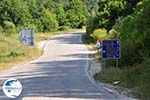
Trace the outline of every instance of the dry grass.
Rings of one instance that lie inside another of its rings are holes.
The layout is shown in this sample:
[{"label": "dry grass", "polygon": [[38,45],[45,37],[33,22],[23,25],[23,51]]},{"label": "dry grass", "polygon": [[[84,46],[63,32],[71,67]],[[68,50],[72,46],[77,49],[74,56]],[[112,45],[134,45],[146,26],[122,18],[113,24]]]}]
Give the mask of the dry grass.
[{"label": "dry grass", "polygon": [[41,41],[46,40],[51,36],[54,35],[63,34],[65,33],[78,31],[85,30],[83,29],[68,29],[70,30],[62,31],[55,32],[39,33],[35,33],[35,41],[36,45],[34,47],[22,45],[19,41],[19,34],[15,34],[7,35],[7,36],[3,34],[0,34],[0,71],[2,71],[8,69],[17,64],[22,62],[26,62],[37,58],[38,57],[42,54],[42,51],[37,48],[37,44]]}]

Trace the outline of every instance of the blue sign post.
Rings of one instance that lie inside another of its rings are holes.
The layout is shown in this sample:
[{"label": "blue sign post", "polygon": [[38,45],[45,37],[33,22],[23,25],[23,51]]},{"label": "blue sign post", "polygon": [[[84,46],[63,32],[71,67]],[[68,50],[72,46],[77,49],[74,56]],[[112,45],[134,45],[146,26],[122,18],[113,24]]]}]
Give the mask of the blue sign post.
[{"label": "blue sign post", "polygon": [[26,45],[33,46],[34,44],[34,33],[33,29],[29,28],[27,28],[23,29],[20,33],[20,39],[21,43]]},{"label": "blue sign post", "polygon": [[118,59],[122,58],[121,57],[121,51],[120,40],[116,39],[117,40],[103,40],[102,43],[102,58],[106,60],[109,59],[115,59],[116,61],[116,66],[118,66]]},{"label": "blue sign post", "polygon": [[102,43],[102,55],[103,59],[120,59],[121,55],[120,42],[119,40],[103,40]]}]

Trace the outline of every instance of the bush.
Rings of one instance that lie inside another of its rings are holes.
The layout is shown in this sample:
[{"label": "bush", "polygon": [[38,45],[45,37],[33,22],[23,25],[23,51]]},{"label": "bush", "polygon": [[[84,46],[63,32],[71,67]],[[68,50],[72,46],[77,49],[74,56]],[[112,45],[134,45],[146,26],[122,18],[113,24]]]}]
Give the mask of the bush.
[{"label": "bush", "polygon": [[145,58],[145,59],[141,64],[137,64],[131,67],[131,66],[126,69],[125,70],[123,75],[125,76],[122,77],[122,81],[124,81],[127,86],[132,89],[135,94],[141,98],[146,99],[144,100],[149,100],[150,98],[150,86],[149,88],[150,80],[150,69],[149,64],[150,66],[150,60],[149,58]]},{"label": "bush", "polygon": [[69,26],[61,26],[57,29],[61,31],[66,30],[70,28]]},{"label": "bush", "polygon": [[136,65],[120,68],[111,67],[103,68],[101,72],[96,76],[94,77],[98,80],[100,80],[107,83],[112,83],[117,80],[119,80],[121,83],[118,85],[126,87],[131,89],[133,93],[134,94],[140,98],[142,98],[142,100],[149,100],[150,98],[150,85],[149,87],[150,83],[150,58],[147,58],[145,57],[143,62],[140,64],[134,64]]},{"label": "bush", "polygon": [[107,67],[109,68],[103,68],[103,70],[96,76],[94,77],[98,80],[101,80],[107,83],[113,83],[113,82],[118,80],[121,81],[120,79],[122,78],[123,71],[121,69],[112,67]]},{"label": "bush", "polygon": [[[150,1],[148,0],[144,0],[141,2],[143,2],[141,7],[139,11],[139,9],[133,14],[126,17],[122,19],[119,19],[113,28],[109,33],[108,39],[109,38],[113,38],[111,39],[119,38],[121,41],[121,58],[119,61],[120,68],[119,73],[118,70],[116,68],[112,67],[112,69],[109,67],[104,70],[103,74],[101,74],[97,77],[99,77],[107,82],[112,82],[112,79],[117,79],[121,81],[121,85],[129,88],[132,89],[133,93],[134,93],[141,98],[145,100],[150,100],[150,54],[150,44],[149,42],[150,38],[149,34],[150,30],[150,16],[149,18],[150,12],[149,13],[150,7]],[[109,60],[109,66],[112,66],[116,63],[111,63],[113,62]],[[116,75],[117,72],[118,74]]]},{"label": "bush", "polygon": [[88,35],[92,34],[95,28],[95,23],[94,22],[95,18],[93,16],[89,16],[88,20],[87,18],[86,27],[86,32]]},{"label": "bush", "polygon": [[3,33],[3,29],[1,25],[0,28],[0,34]]},{"label": "bush", "polygon": [[20,25],[17,27],[18,31],[19,31],[25,28],[30,28],[34,29],[35,32],[43,32],[43,27],[41,19],[43,18],[39,19],[41,18],[37,19],[33,19],[29,22],[23,24],[25,25]]},{"label": "bush", "polygon": [[65,25],[70,27],[73,28],[80,28],[85,25],[87,14],[88,14],[87,7],[81,0],[70,0],[68,4],[67,4],[65,8],[66,16],[66,20],[63,22],[67,23]]},{"label": "bush", "polygon": [[57,30],[58,26],[58,23],[54,15],[51,15],[53,14],[48,11],[45,11],[44,15],[41,19],[43,27],[43,32],[52,31]]},{"label": "bush", "polygon": [[95,40],[102,40],[107,39],[108,36],[107,31],[108,30],[102,29],[98,29],[94,30],[94,31],[91,35],[94,39]]},{"label": "bush", "polygon": [[[141,63],[143,61],[143,57],[147,55],[149,55],[150,57],[150,51],[149,49],[150,45],[148,44],[148,40],[150,39],[148,34],[149,32],[149,28],[146,23],[148,23],[147,18],[143,9],[143,11],[139,13],[142,13],[142,15],[138,13],[136,13],[118,21],[111,31],[109,33],[112,39],[113,38],[119,38],[121,41],[121,49],[122,51],[120,63],[122,66],[129,65],[133,65],[137,63]],[[143,16],[144,14],[145,16],[145,17]],[[140,28],[143,27],[142,29]],[[148,14],[149,16],[149,13]]]},{"label": "bush", "polygon": [[109,34],[108,37],[110,39],[114,39],[119,37],[120,33],[115,30],[116,29],[111,29],[108,34]]},{"label": "bush", "polygon": [[9,34],[17,32],[16,31],[16,29],[15,24],[9,21],[5,21],[3,22],[4,26],[4,33],[5,33]]}]

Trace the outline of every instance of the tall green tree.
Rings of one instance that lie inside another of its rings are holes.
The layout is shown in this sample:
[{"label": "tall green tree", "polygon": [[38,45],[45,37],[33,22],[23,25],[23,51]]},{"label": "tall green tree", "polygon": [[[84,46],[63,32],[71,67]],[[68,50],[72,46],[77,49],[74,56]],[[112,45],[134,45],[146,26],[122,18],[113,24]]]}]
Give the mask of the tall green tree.
[{"label": "tall green tree", "polygon": [[[111,35],[115,37],[112,38],[118,38],[120,39],[122,44],[121,43],[122,51],[122,57],[120,61],[122,65],[132,65],[136,63],[139,63],[143,61],[145,57],[150,57],[150,46],[149,42],[150,38],[149,36],[150,26],[150,17],[148,17],[150,14],[149,9],[150,11],[150,1],[148,0],[143,0],[143,2],[141,2],[140,8],[137,9],[133,14],[126,17],[122,19],[117,21],[117,23],[113,26],[113,30],[111,31]],[[139,10],[140,9],[142,10]]]},{"label": "tall green tree", "polygon": [[115,24],[116,22],[119,18],[123,18],[133,13],[135,8],[136,8],[136,4],[140,1],[142,0],[133,0],[135,1],[131,0],[98,0],[98,11],[94,12],[95,14],[90,15],[89,20],[87,22],[87,32],[88,34],[92,34],[94,30],[99,28],[103,28],[107,30],[109,32]]},{"label": "tall green tree", "polygon": [[31,13],[30,15],[28,7],[26,4],[22,4],[24,3],[20,0],[4,0],[0,2],[0,14],[1,12],[0,17],[0,23],[3,27],[4,24],[2,23],[5,21],[9,21],[15,24],[16,26],[23,25],[28,22],[29,22],[29,19],[31,19]]},{"label": "tall green tree", "polygon": [[66,15],[65,11],[64,10],[64,4],[61,3],[65,1],[58,1],[60,0],[53,2],[55,1],[45,0],[44,5],[44,7],[50,11],[54,14],[55,14],[56,18],[56,19],[58,22],[59,26],[61,26],[65,25]]},{"label": "tall green tree", "polygon": [[1,0],[0,3],[0,26],[2,31],[3,29],[1,28],[5,28],[12,25],[14,29],[15,28],[17,28],[19,30],[25,27],[28,27],[33,28],[37,31],[43,32],[44,31],[50,31],[62,28],[63,27],[67,26],[71,28],[79,28],[85,25],[86,18],[88,13],[87,10],[86,3],[81,0]]},{"label": "tall green tree", "polygon": [[98,26],[96,27],[100,28],[104,28],[108,30],[110,30],[114,24],[115,24],[116,20],[117,19],[122,16],[123,16],[124,13],[126,8],[126,1],[124,0],[99,0],[99,10],[97,14],[96,21],[97,19]]},{"label": "tall green tree", "polygon": [[88,14],[87,7],[81,0],[70,0],[69,3],[65,8],[66,14],[66,18],[67,18],[65,23],[72,28],[80,28],[85,25],[87,14]]}]

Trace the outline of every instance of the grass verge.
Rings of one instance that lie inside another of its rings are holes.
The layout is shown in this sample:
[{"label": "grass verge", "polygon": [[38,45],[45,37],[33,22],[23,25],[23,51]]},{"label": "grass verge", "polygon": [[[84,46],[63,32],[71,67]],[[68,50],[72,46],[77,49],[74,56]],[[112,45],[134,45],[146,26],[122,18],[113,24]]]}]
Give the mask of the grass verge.
[{"label": "grass verge", "polygon": [[150,98],[150,69],[149,64],[150,66],[150,59],[148,59],[143,62],[144,63],[138,64],[133,65],[135,66],[130,66],[121,68],[117,68],[112,66],[107,66],[107,68],[103,68],[101,72],[95,76],[95,79],[102,82],[107,83],[109,83],[113,85],[113,82],[118,81],[120,81],[120,84],[117,85],[120,87],[129,88],[132,92],[132,94],[138,98],[142,99],[143,100],[149,100]]},{"label": "grass verge", "polygon": [[[143,100],[150,100],[150,58],[146,57],[148,58],[145,57],[145,59],[142,63],[133,65],[134,66],[129,66],[115,67],[117,66],[111,64],[114,64],[112,60],[110,61],[104,62],[104,60],[98,55],[100,55],[99,53],[94,55],[91,57],[98,58],[99,60],[102,64],[102,68],[101,72],[97,74],[94,78],[98,81],[105,83],[108,83],[114,86],[114,82],[119,81],[119,84],[115,84],[116,85],[120,87],[118,88],[126,88],[130,89],[132,93],[134,96]],[[89,46],[92,45],[93,45],[93,40],[89,38],[92,38],[90,37],[85,35],[82,40],[84,41],[82,42]],[[105,63],[105,68],[104,66]]]},{"label": "grass verge", "polygon": [[33,59],[39,56],[39,54],[40,56],[42,52],[35,47],[31,47],[20,44],[19,39],[19,38],[18,34],[12,34],[8,36],[4,35],[5,34],[0,34],[0,71],[5,70],[18,63],[26,60]]},{"label": "grass verge", "polygon": [[[32,47],[24,45],[22,45],[19,41],[19,34],[9,34],[11,35],[0,34],[0,71],[2,71],[8,69],[17,64],[21,62],[24,62],[32,60],[38,57],[42,54],[42,51],[37,48],[37,46]],[[55,32],[39,33],[35,33],[35,39],[36,45],[41,41],[45,40],[49,39],[47,38],[53,35],[56,35],[70,32],[81,31],[81,29],[68,29],[70,30]]]}]

